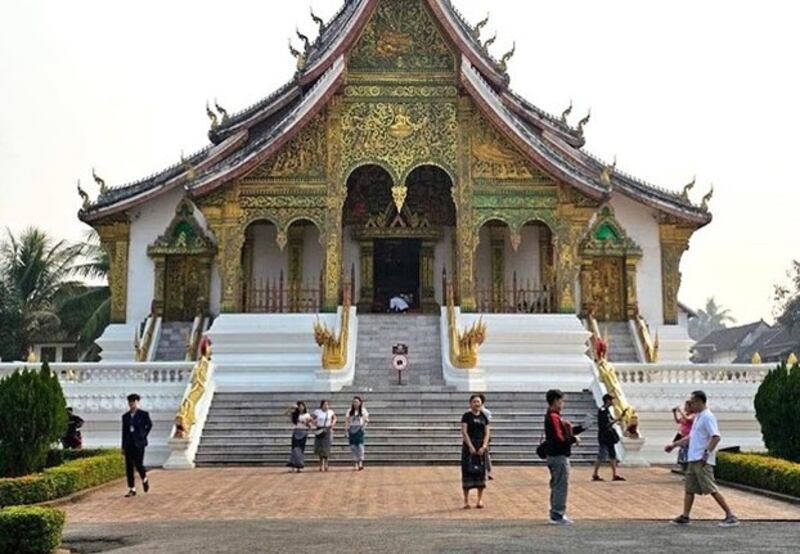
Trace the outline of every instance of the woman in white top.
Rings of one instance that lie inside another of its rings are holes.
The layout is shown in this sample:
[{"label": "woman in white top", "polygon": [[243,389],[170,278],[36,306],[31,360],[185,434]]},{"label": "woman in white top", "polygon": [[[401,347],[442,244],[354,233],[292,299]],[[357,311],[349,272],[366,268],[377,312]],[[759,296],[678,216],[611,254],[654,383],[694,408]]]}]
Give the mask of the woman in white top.
[{"label": "woman in white top", "polygon": [[354,398],[346,418],[346,425],[345,429],[347,434],[350,447],[354,458],[355,466],[355,470],[359,471],[364,469],[365,450],[365,428],[369,420],[369,414],[364,405],[361,397],[357,396]]},{"label": "woman in white top", "polygon": [[311,415],[308,414],[306,406],[303,402],[297,402],[295,406],[286,411],[291,413],[291,419],[293,426],[290,459],[287,465],[291,471],[301,472],[304,467],[304,457],[308,431],[313,423]]},{"label": "woman in white top", "polygon": [[332,441],[332,431],[337,421],[337,417],[326,399],[320,403],[320,408],[314,411],[313,415],[314,421],[316,427],[314,448],[315,454],[320,458],[320,471],[328,471],[329,467],[329,460]]}]

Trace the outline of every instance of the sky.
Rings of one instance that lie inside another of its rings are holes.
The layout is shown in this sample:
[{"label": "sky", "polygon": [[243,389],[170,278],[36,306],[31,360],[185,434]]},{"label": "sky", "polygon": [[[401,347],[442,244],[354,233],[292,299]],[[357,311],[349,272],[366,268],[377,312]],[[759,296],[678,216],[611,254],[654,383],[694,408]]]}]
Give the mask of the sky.
[{"label": "sky", "polygon": [[[587,128],[587,150],[605,159],[617,158],[620,169],[656,184],[678,191],[697,175],[696,202],[714,183],[713,223],[695,234],[682,263],[681,301],[698,309],[712,295],[742,323],[772,316],[772,289],[800,253],[797,228],[800,184],[794,171],[800,122],[800,80],[798,68],[800,4],[783,0],[740,1],[736,0],[572,0],[568,2],[534,0],[453,0],[472,23],[492,12],[486,33],[499,33],[492,52],[499,58],[516,40],[517,54],[509,64],[512,88],[545,110],[559,115],[572,99],[574,124],[591,108],[593,117]],[[37,225],[57,237],[79,240],[87,229],[75,216],[81,203],[75,189],[78,178],[93,198],[98,189],[91,177],[92,167],[111,186],[121,185],[158,171],[207,144],[206,101],[216,99],[232,113],[264,97],[290,78],[295,68],[286,43],[296,26],[314,38],[309,6],[326,19],[339,8],[341,0],[192,0],[69,0],[0,0],[0,226],[17,234],[28,225]]]}]

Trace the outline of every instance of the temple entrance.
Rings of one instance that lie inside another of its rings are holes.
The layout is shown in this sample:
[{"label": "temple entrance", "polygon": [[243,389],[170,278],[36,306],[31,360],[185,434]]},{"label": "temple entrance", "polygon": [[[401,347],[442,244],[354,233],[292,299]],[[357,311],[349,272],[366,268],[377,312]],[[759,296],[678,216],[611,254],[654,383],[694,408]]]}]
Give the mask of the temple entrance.
[{"label": "temple entrance", "polygon": [[374,243],[374,292],[373,311],[378,312],[393,311],[403,311],[407,303],[409,311],[415,311],[420,309],[420,265],[421,239],[376,239]]},{"label": "temple entrance", "polygon": [[620,257],[601,257],[592,261],[592,297],[595,303],[595,318],[601,321],[622,321],[626,320],[625,301],[625,282],[624,259]]},{"label": "temple entrance", "polygon": [[203,269],[200,265],[204,262],[197,257],[185,256],[167,256],[165,267],[165,281],[164,285],[165,297],[164,312],[163,316],[166,321],[178,321],[185,322],[192,321],[202,307],[198,305],[198,300],[203,299],[206,293],[203,292],[205,285],[202,281]]}]

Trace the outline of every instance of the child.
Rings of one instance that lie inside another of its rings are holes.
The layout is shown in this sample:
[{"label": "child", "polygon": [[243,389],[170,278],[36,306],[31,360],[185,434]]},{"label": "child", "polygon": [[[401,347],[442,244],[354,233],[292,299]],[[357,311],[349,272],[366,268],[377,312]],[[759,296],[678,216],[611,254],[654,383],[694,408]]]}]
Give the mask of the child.
[{"label": "child", "polygon": [[[678,407],[672,408],[673,418],[680,428],[674,439],[674,443],[682,439],[689,436],[691,431],[694,419],[694,415],[691,410],[691,405],[688,400],[684,405],[683,411]],[[684,472],[686,472],[688,447],[683,445],[679,450],[677,461]]]}]

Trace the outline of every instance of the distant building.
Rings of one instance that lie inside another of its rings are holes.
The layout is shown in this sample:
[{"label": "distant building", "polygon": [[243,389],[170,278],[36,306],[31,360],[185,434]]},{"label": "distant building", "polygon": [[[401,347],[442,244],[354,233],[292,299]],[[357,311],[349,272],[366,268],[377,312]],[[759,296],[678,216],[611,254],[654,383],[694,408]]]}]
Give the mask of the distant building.
[{"label": "distant building", "polygon": [[800,327],[790,328],[778,324],[757,336],[754,341],[747,345],[743,345],[734,363],[749,363],[757,352],[763,363],[779,363],[785,361],[791,353],[800,354]]},{"label": "distant building", "polygon": [[734,327],[721,329],[710,334],[695,344],[692,348],[692,360],[697,363],[733,363],[740,355],[746,349],[754,343],[766,332],[772,329],[767,323],[762,320],[750,324]]}]

